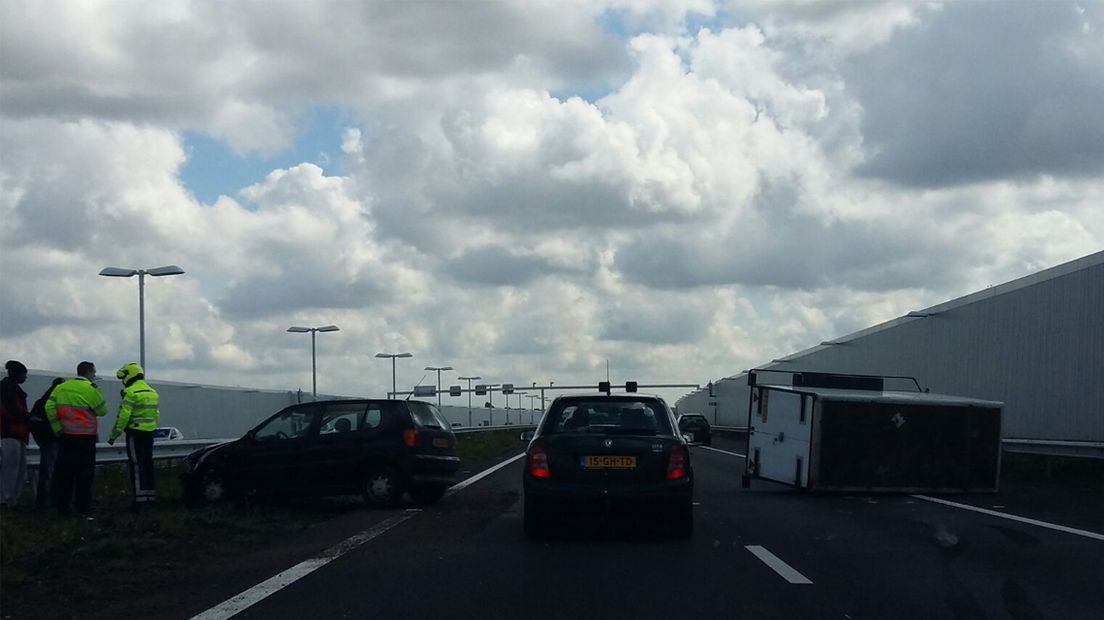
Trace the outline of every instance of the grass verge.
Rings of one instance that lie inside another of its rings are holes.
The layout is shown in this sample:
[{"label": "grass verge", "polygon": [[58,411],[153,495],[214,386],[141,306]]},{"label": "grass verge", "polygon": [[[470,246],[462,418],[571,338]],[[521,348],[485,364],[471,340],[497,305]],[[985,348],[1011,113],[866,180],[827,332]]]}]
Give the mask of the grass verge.
[{"label": "grass verge", "polygon": [[[49,609],[48,617],[88,617],[99,601],[109,604],[173,587],[215,560],[245,554],[336,516],[364,508],[359,498],[324,498],[237,507],[229,505],[199,508],[186,508],[179,480],[182,465],[158,467],[158,506],[137,515],[129,513],[130,495],[125,465],[104,465],[97,469],[94,487],[94,521],[54,515],[52,511],[34,512],[29,494],[25,492],[18,510],[0,514],[0,594],[3,618],[37,617]],[[523,447],[516,430],[457,434],[457,454],[467,466],[518,453]]]}]

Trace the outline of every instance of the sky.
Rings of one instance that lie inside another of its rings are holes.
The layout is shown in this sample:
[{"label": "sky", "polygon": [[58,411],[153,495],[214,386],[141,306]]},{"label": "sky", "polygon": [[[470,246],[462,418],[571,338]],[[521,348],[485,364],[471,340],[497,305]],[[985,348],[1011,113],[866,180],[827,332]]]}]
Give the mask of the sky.
[{"label": "sky", "polygon": [[[396,364],[399,389],[436,381],[424,366],[453,366],[441,379],[477,374],[487,383],[593,384],[609,375],[614,382],[702,384],[883,321],[1098,251],[1104,239],[1104,2],[964,2],[627,0],[480,2],[163,1],[65,2],[6,0],[0,8],[0,356],[39,369],[70,373],[80,360],[93,360],[103,376],[138,357],[138,287],[135,279],[99,277],[100,268],[180,265],[185,275],[145,279],[148,378],[290,391],[311,386],[310,336],[285,332],[292,325],[341,327],[317,337],[318,390],[332,395],[379,396],[391,388],[391,364],[376,352],[412,352]],[[661,391],[672,403],[685,390]]]}]

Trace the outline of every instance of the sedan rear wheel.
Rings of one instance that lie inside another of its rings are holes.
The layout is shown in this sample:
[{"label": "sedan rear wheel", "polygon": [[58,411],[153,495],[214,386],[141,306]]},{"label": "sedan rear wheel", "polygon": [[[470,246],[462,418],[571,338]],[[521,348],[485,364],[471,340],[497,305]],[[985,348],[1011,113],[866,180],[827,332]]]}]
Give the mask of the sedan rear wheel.
[{"label": "sedan rear wheel", "polygon": [[363,495],[365,503],[372,508],[393,508],[397,506],[402,494],[402,484],[399,472],[392,467],[384,465],[369,468],[365,481]]}]

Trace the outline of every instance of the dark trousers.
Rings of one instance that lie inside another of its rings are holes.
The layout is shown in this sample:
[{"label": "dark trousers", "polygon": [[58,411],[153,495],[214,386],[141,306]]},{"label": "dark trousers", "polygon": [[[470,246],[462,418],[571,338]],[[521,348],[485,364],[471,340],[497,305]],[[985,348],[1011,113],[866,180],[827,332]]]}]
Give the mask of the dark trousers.
[{"label": "dark trousers", "polygon": [[133,505],[136,509],[140,504],[152,504],[156,499],[156,488],[155,471],[153,459],[153,431],[144,431],[133,429],[127,429],[126,434],[128,462],[131,482]]},{"label": "dark trousers", "polygon": [[95,466],[97,437],[93,435],[62,435],[59,440],[59,450],[52,483],[52,494],[55,507],[60,514],[68,514],[70,510],[70,503],[73,499],[75,511],[79,514],[86,515],[90,513]]},{"label": "dark trousers", "polygon": [[39,445],[40,460],[38,467],[35,498],[35,506],[39,509],[45,508],[49,505],[51,481],[55,467],[59,448],[57,440]]}]

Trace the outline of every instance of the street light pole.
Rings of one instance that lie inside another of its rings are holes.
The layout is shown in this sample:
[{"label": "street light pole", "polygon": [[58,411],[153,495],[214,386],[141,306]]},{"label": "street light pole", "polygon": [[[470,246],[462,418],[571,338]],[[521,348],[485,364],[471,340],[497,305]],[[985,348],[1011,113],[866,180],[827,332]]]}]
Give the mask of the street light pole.
[{"label": "street light pole", "polygon": [[150,269],[139,269],[107,267],[100,271],[98,275],[110,277],[131,277],[135,275],[139,276],[139,299],[140,321],[140,365],[146,371],[145,350],[145,344],[144,278],[146,274],[156,277],[185,274],[184,270],[177,265],[169,265]]},{"label": "street light pole", "polygon": [[458,377],[459,380],[464,380],[468,381],[468,396],[469,404],[468,408],[469,420],[469,429],[472,425],[472,404],[471,400],[472,396],[472,381],[483,379],[479,376],[464,376],[462,377]]},{"label": "street light pole", "polygon": [[445,366],[443,367],[427,367],[423,368],[426,370],[437,371],[437,392],[438,406],[440,409],[441,403],[441,371],[446,370],[453,370],[453,367],[449,366]]},{"label": "street light pole", "polygon": [[293,333],[311,333],[312,371],[312,390],[313,400],[317,400],[316,356],[316,343],[315,341],[317,332],[329,332],[340,331],[336,325],[328,325],[320,327],[313,327],[293,326],[288,328],[287,331]]},{"label": "street light pole", "polygon": [[396,396],[396,367],[395,362],[396,358],[410,358],[414,356],[410,353],[406,352],[394,354],[381,352],[375,355],[376,358],[390,358],[392,362],[393,372],[393,384],[390,395],[392,399]]}]

